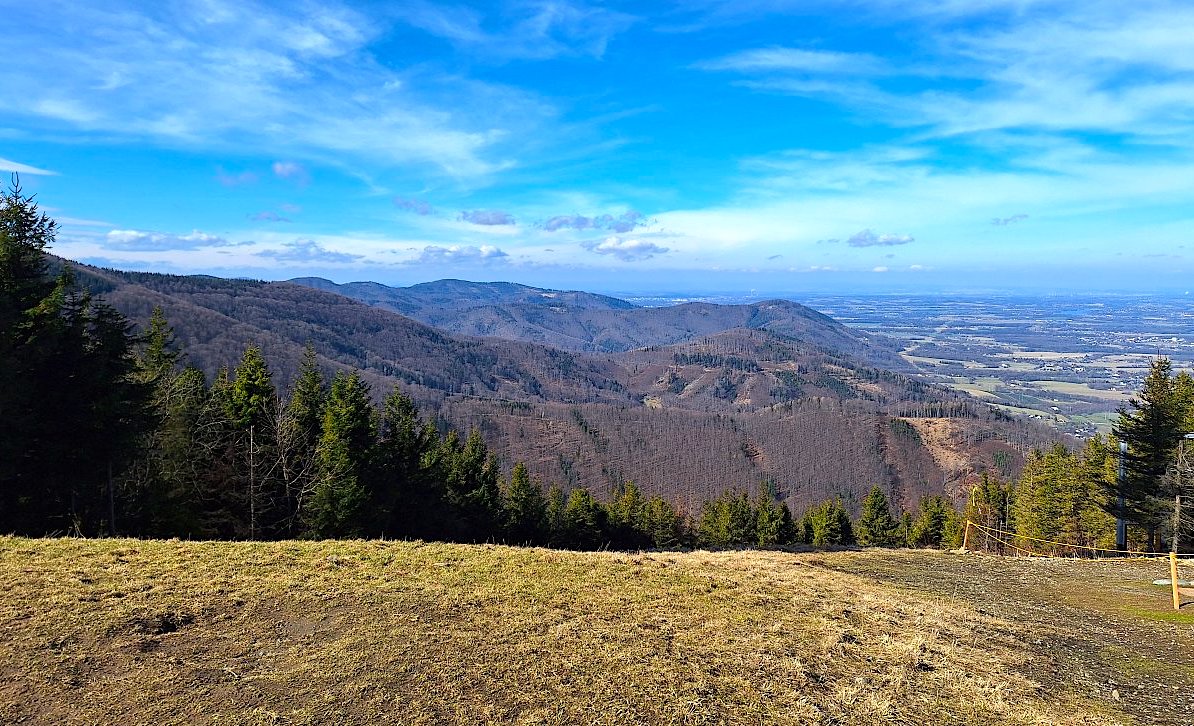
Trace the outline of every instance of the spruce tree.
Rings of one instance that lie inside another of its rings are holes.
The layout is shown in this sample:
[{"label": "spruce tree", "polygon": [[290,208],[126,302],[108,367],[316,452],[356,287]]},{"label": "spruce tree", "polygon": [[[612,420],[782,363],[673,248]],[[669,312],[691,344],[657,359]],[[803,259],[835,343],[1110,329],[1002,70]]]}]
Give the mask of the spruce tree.
[{"label": "spruce tree", "polygon": [[899,543],[899,524],[892,515],[886,495],[879,486],[874,486],[863,500],[862,509],[856,530],[858,542],[861,546],[880,547],[893,547]]},{"label": "spruce tree", "polygon": [[764,489],[757,498],[755,506],[756,517],[755,526],[755,544],[761,548],[772,548],[786,543],[785,538],[783,509],[777,504],[769,493]]},{"label": "spruce tree", "polygon": [[242,535],[255,540],[273,528],[265,526],[285,517],[278,514],[285,498],[285,482],[278,475],[276,444],[278,432],[278,400],[271,373],[260,349],[251,343],[244,351],[227,394],[228,416],[234,432],[237,455],[236,477],[229,483],[236,492],[244,492],[240,515]]},{"label": "spruce tree", "polygon": [[678,547],[682,540],[682,520],[678,515],[672,505],[660,496],[655,496],[648,500],[643,511],[643,527],[650,539],[652,546],[658,549],[668,549]]},{"label": "spruce tree", "polygon": [[546,519],[549,545],[556,547],[568,547],[566,517],[567,499],[561,488],[557,485],[552,485],[548,492],[547,498]]},{"label": "spruce tree", "polygon": [[115,533],[124,502],[118,501],[117,480],[133,458],[142,432],[152,421],[146,416],[149,389],[134,377],[133,339],[128,322],[119,313],[79,290],[69,268],[52,277],[45,251],[54,240],[57,226],[20,187],[16,179],[0,196],[0,460],[0,531],[40,534],[71,531],[84,534]]},{"label": "spruce tree", "polygon": [[454,432],[450,433],[441,446],[440,459],[446,467],[444,471],[447,497],[458,518],[458,525],[453,536],[464,541],[487,541],[500,535],[502,526],[502,498],[499,483],[499,467],[495,457],[490,454],[478,430],[472,429],[463,446],[460,446]]},{"label": "spruce tree", "polygon": [[939,547],[950,544],[952,539],[956,537],[957,525],[953,520],[958,519],[951,504],[941,494],[922,498],[919,508],[919,514],[912,526],[911,535],[911,545],[918,547]]},{"label": "spruce tree", "polygon": [[354,370],[351,374],[338,373],[333,380],[324,415],[321,437],[317,449],[317,478],[309,512],[309,520],[312,533],[324,538],[358,536],[365,534],[370,493],[366,486],[365,476],[370,460],[376,433],[373,410],[370,403],[368,386]]},{"label": "spruce tree", "polygon": [[514,467],[505,498],[506,524],[506,536],[511,544],[541,544],[546,540],[545,531],[547,527],[547,502],[539,485],[532,480],[525,464],[519,462]]},{"label": "spruce tree", "polygon": [[314,493],[318,460],[317,447],[321,437],[323,418],[328,394],[323,373],[318,365],[314,349],[309,343],[305,349],[298,373],[291,388],[290,395],[277,426],[276,447],[277,475],[280,481],[280,506],[273,524],[274,533],[280,537],[294,537],[302,532],[302,510]]},{"label": "spruce tree", "polygon": [[606,532],[606,512],[587,490],[578,488],[570,491],[564,511],[564,524],[567,546],[577,550],[595,550],[607,546],[609,542]]},{"label": "spruce tree", "polygon": [[441,489],[437,485],[428,462],[438,442],[434,427],[423,423],[413,400],[396,387],[384,401],[379,424],[379,439],[376,453],[373,490],[378,518],[386,535],[396,537],[433,537],[445,531],[447,518]]},{"label": "spruce tree", "polygon": [[646,503],[637,485],[631,480],[619,486],[608,508],[609,519],[608,525],[613,546],[624,549],[634,549],[648,546],[651,542],[643,524],[643,512]]},{"label": "spruce tree", "polygon": [[1175,389],[1170,359],[1159,358],[1153,361],[1139,396],[1130,400],[1127,407],[1119,409],[1119,418],[1114,428],[1116,438],[1129,444],[1126,459],[1126,479],[1107,501],[1113,509],[1117,507],[1117,493],[1124,496],[1126,505],[1125,518],[1144,526],[1149,532],[1150,545],[1159,523],[1157,500],[1170,500],[1174,493],[1167,485],[1166,475],[1183,432],[1182,426],[1186,417],[1181,409],[1181,397]]},{"label": "spruce tree", "polygon": [[853,545],[856,541],[851,520],[840,498],[827,500],[811,508],[805,514],[803,524],[806,542],[817,547]]}]

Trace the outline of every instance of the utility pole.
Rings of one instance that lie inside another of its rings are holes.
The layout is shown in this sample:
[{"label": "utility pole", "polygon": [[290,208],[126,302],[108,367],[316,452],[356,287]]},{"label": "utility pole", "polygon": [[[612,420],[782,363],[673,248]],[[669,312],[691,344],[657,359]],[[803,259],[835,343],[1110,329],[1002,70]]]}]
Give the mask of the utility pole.
[{"label": "utility pole", "polygon": [[1116,549],[1122,551],[1127,550],[1127,523],[1125,517],[1125,511],[1126,507],[1124,489],[1126,485],[1126,474],[1125,463],[1128,447],[1127,442],[1121,441],[1119,445],[1119,456],[1117,480],[1117,494]]}]

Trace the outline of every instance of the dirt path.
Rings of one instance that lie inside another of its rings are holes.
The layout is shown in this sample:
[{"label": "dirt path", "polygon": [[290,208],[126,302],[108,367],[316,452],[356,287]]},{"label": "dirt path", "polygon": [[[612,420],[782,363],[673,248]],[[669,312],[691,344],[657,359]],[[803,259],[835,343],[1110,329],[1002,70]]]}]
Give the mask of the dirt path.
[{"label": "dirt path", "polygon": [[[1008,558],[991,555],[942,553],[936,560],[927,560],[922,552],[839,553],[819,559],[817,564],[925,593],[930,592],[972,603],[978,611],[1026,625],[1036,636],[1025,644],[1034,654],[1026,673],[1040,684],[1065,683],[1091,699],[1110,700],[1141,722],[1185,726],[1194,723],[1194,605],[1187,605],[1180,614],[1172,610],[1169,588],[1151,585],[1154,579],[1168,577],[1168,564],[1160,560],[1081,560]],[[1193,563],[1183,565],[1182,578],[1194,575]]]}]

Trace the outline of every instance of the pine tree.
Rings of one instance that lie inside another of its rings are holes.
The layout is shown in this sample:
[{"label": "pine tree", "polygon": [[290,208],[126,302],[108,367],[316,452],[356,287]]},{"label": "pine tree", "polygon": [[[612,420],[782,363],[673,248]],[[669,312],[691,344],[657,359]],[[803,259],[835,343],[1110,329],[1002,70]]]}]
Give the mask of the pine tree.
[{"label": "pine tree", "polygon": [[874,547],[893,547],[899,543],[899,525],[892,515],[887,498],[880,487],[874,486],[863,500],[862,509],[857,528],[857,537],[859,545]]},{"label": "pine tree", "polygon": [[[756,539],[754,544],[761,548],[771,548],[785,544],[785,537],[783,508],[776,504],[771,494],[764,490],[756,500],[755,508],[756,516],[755,527]],[[790,522],[790,512],[788,518]]]},{"label": "pine tree", "polygon": [[281,537],[293,537],[301,534],[303,510],[314,493],[318,463],[317,448],[321,438],[323,418],[328,394],[323,373],[318,365],[314,349],[309,343],[306,348],[286,406],[282,409],[277,426],[276,447],[277,474],[280,481],[280,506],[272,526],[275,535]]},{"label": "pine tree", "polygon": [[438,442],[434,427],[422,422],[413,400],[396,387],[384,401],[379,428],[379,440],[376,453],[373,490],[378,518],[387,536],[402,537],[410,536],[427,537],[442,536],[451,518],[447,516],[442,488],[438,486],[428,463]]},{"label": "pine tree", "polygon": [[636,549],[648,546],[651,542],[643,524],[643,514],[646,503],[637,485],[631,480],[619,486],[608,508],[609,519],[608,524],[613,546],[623,549]]},{"label": "pine tree", "polygon": [[911,545],[918,547],[938,547],[951,544],[953,539],[956,539],[959,529],[956,522],[957,516],[951,504],[941,494],[922,498],[919,508],[919,514],[911,528]]},{"label": "pine tree", "polygon": [[366,488],[365,476],[376,435],[373,409],[370,404],[368,386],[354,370],[351,374],[338,373],[333,380],[325,410],[320,441],[317,448],[317,479],[309,513],[311,531],[317,536],[328,538],[333,537],[360,536],[365,533],[370,492]]},{"label": "pine tree", "polygon": [[539,485],[532,481],[526,465],[519,461],[514,467],[505,497],[506,525],[506,533],[508,540],[513,544],[540,544],[546,540],[547,516],[547,502]]},{"label": "pine tree", "polygon": [[575,489],[570,492],[564,511],[564,527],[567,545],[575,550],[594,550],[602,548],[609,543],[605,532],[606,520],[606,513],[600,505],[586,489]]},{"label": "pine tree", "polygon": [[652,546],[658,549],[666,549],[678,547],[682,540],[682,520],[670,503],[661,497],[655,496],[648,500],[643,510],[643,527],[650,538]]},{"label": "pine tree", "polygon": [[549,544],[556,547],[568,547],[565,514],[567,506],[567,499],[559,485],[554,485],[548,490],[546,516]]},{"label": "pine tree", "polygon": [[[1182,428],[1186,415],[1181,409],[1181,400],[1171,376],[1172,364],[1166,357],[1154,360],[1139,396],[1130,400],[1128,406],[1120,409],[1118,421],[1114,428],[1114,435],[1129,446],[1125,461],[1126,479],[1121,486],[1126,505],[1124,517],[1147,528],[1151,547],[1158,525],[1158,500],[1171,499],[1174,493],[1167,485],[1166,475],[1183,432]],[[1117,507],[1117,496],[1108,497],[1108,506]]]},{"label": "pine tree", "polygon": [[42,534],[53,531],[93,534],[113,534],[124,503],[117,500],[116,482],[135,454],[137,441],[151,420],[146,416],[149,389],[134,377],[133,337],[124,316],[78,289],[69,268],[52,278],[44,250],[55,240],[56,223],[38,209],[32,197],[24,195],[16,179],[0,196],[0,459],[0,531]]}]

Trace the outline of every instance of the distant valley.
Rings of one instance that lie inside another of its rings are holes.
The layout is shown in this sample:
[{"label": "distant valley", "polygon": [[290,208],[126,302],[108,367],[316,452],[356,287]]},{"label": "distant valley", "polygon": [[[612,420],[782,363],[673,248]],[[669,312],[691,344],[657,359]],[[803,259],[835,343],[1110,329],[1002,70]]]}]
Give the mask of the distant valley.
[{"label": "distant valley", "polygon": [[161,306],[192,361],[212,375],[219,366],[232,364],[250,341],[262,346],[283,386],[289,381],[308,342],[327,369],[358,368],[380,396],[397,384],[447,426],[479,429],[507,466],[523,460],[539,479],[607,495],[628,479],[693,511],[724,489],[773,490],[796,511],[835,495],[854,508],[871,485],[880,484],[903,508],[912,509],[922,496],[944,492],[958,499],[980,471],[1014,476],[1028,450],[1055,440],[1057,434],[1038,424],[1010,417],[970,396],[921,381],[894,341],[850,327],[800,304],[780,300],[738,305],[694,304],[647,308],[609,297],[504,284],[442,281],[405,289],[362,283],[340,287],[317,279],[278,283],[123,272],[78,266],[84,283],[134,320],[144,321],[155,306]]}]

